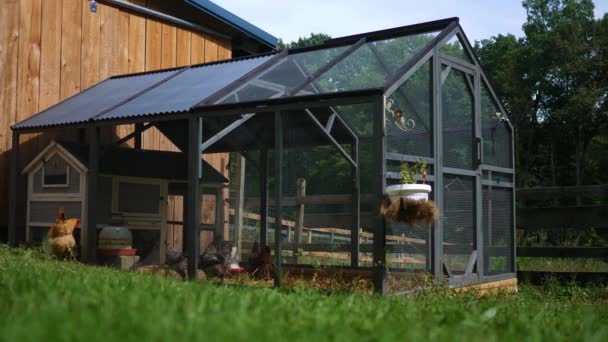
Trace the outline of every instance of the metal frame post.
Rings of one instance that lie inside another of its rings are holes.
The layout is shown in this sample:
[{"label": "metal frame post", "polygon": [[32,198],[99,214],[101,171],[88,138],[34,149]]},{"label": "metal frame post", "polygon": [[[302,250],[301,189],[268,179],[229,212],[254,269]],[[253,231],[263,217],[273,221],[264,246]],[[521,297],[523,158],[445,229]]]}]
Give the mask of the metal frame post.
[{"label": "metal frame post", "polygon": [[[376,110],[374,117],[374,186],[375,204],[378,209],[382,201],[386,185],[385,142],[385,112],[384,108],[385,102],[385,96],[380,96],[377,101]],[[385,282],[386,278],[386,255],[385,251],[386,243],[386,219],[380,215],[376,215],[373,243],[373,278],[374,292],[382,295],[386,294]]]},{"label": "metal frame post", "polygon": [[85,201],[86,219],[86,228],[84,232],[85,236],[86,246],[83,256],[86,262],[93,265],[97,259],[97,196],[98,190],[100,135],[100,128],[92,125],[89,129],[89,163],[87,177],[87,188]]},{"label": "metal frame post", "polygon": [[260,152],[260,165],[259,169],[260,175],[260,251],[267,245],[268,217],[268,151],[265,145]]},{"label": "metal frame post", "polygon": [[188,188],[185,202],[186,214],[184,226],[184,233],[187,244],[186,255],[188,259],[188,275],[190,279],[196,279],[198,266],[200,246],[200,230],[201,202],[200,180],[201,176],[201,155],[202,133],[202,118],[195,116],[191,116],[188,121],[188,138],[187,161],[188,169],[187,173],[188,177]]},{"label": "metal frame post", "polygon": [[7,235],[9,245],[16,245],[17,225],[17,208],[18,196],[17,191],[18,187],[19,159],[19,133],[12,131],[12,148],[10,156],[9,192],[8,221],[8,230]]},{"label": "metal frame post", "polygon": [[[434,47],[432,61],[433,83],[433,115],[434,129],[433,134],[435,166],[434,171],[435,180],[434,187],[435,187],[434,200],[439,212],[443,213],[443,141],[442,136],[443,128],[441,80],[441,63],[438,51],[438,47]],[[433,241],[432,245],[433,255],[432,269],[436,280],[440,281],[444,279],[443,268],[443,252],[442,248],[443,234],[443,223],[441,219],[434,223]]]},{"label": "metal frame post", "polygon": [[353,224],[351,232],[351,267],[358,267],[359,263],[359,257],[360,249],[359,240],[360,218],[360,173],[359,150],[359,144],[357,138],[352,145],[351,155],[356,163],[356,166],[352,167],[351,171],[353,179],[353,207],[354,211],[353,216]]},{"label": "metal frame post", "polygon": [[283,138],[282,115],[281,111],[274,112],[275,144],[274,149],[275,155],[274,159],[275,177],[275,258],[276,268],[274,280],[275,287],[281,287],[282,267],[281,268],[282,240],[282,198],[283,172],[282,168],[283,154]]},{"label": "metal frame post", "polygon": [[[482,130],[481,125],[482,121],[481,116],[481,92],[480,71],[480,67],[476,66],[474,77],[474,121],[475,125],[474,130],[476,138],[476,143],[481,144],[479,151],[477,146],[475,147],[476,153],[480,154],[475,159],[477,175],[475,178],[476,183],[475,188],[475,194],[474,198],[475,204],[475,221],[477,260],[476,270],[477,270],[478,279],[482,279],[485,272],[484,265],[485,257],[483,231],[484,224],[483,221],[483,202],[482,177],[482,171],[481,166],[483,162],[483,149]],[[477,161],[482,161],[478,165]]]}]

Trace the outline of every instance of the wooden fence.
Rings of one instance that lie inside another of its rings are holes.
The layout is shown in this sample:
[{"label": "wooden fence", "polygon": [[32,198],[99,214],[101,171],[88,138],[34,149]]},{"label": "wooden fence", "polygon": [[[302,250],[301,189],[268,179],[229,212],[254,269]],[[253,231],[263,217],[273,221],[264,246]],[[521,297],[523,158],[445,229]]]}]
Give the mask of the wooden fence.
[{"label": "wooden fence", "polygon": [[[517,233],[518,241],[517,256],[533,258],[576,258],[608,260],[608,200],[608,185],[592,185],[594,186],[559,187],[518,189],[516,194],[518,206],[517,211]],[[596,271],[567,270],[561,271],[535,270],[518,271],[518,277],[522,280],[538,284],[549,278],[565,281],[575,280],[579,282],[608,283],[608,272]]]}]

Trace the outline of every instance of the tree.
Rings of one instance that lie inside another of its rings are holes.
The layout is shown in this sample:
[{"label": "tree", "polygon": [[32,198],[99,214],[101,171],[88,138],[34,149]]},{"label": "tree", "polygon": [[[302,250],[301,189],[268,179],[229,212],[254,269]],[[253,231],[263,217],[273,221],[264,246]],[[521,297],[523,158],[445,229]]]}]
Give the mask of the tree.
[{"label": "tree", "polygon": [[518,170],[518,185],[579,185],[583,183],[593,162],[593,156],[589,155],[590,146],[608,121],[606,98],[608,91],[607,64],[608,40],[608,16],[596,21],[593,14],[594,6],[591,0],[524,0],[523,5],[527,12],[527,20],[523,26],[525,37],[520,39],[510,36],[500,36],[475,43],[480,58],[509,111],[517,132]]},{"label": "tree", "polygon": [[324,33],[311,33],[309,37],[301,37],[296,41],[289,43],[284,43],[282,39],[279,39],[277,46],[279,50],[282,50],[292,48],[300,48],[305,47],[322,44],[332,38],[329,35]]}]

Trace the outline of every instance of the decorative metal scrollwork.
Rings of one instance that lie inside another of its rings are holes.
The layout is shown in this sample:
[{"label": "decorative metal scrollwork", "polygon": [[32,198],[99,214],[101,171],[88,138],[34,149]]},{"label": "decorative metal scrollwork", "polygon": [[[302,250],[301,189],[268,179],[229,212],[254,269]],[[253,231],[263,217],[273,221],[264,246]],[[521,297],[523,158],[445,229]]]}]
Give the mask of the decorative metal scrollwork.
[{"label": "decorative metal scrollwork", "polygon": [[388,99],[385,106],[388,115],[386,120],[388,123],[392,123],[399,129],[403,131],[408,132],[414,129],[416,125],[415,121],[412,119],[406,119],[405,114],[402,110],[398,108],[392,109],[395,103],[393,99]]}]

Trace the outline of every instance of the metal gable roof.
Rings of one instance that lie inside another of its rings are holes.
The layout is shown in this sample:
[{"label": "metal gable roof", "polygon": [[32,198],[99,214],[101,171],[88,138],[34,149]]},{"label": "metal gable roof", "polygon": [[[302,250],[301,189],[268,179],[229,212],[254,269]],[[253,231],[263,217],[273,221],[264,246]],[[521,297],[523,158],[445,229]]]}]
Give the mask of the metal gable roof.
[{"label": "metal gable roof", "polygon": [[265,31],[227,10],[208,0],[184,0],[188,3],[192,5],[213,17],[233,27],[249,36],[266,44],[271,48],[275,48],[278,42],[278,39]]}]

